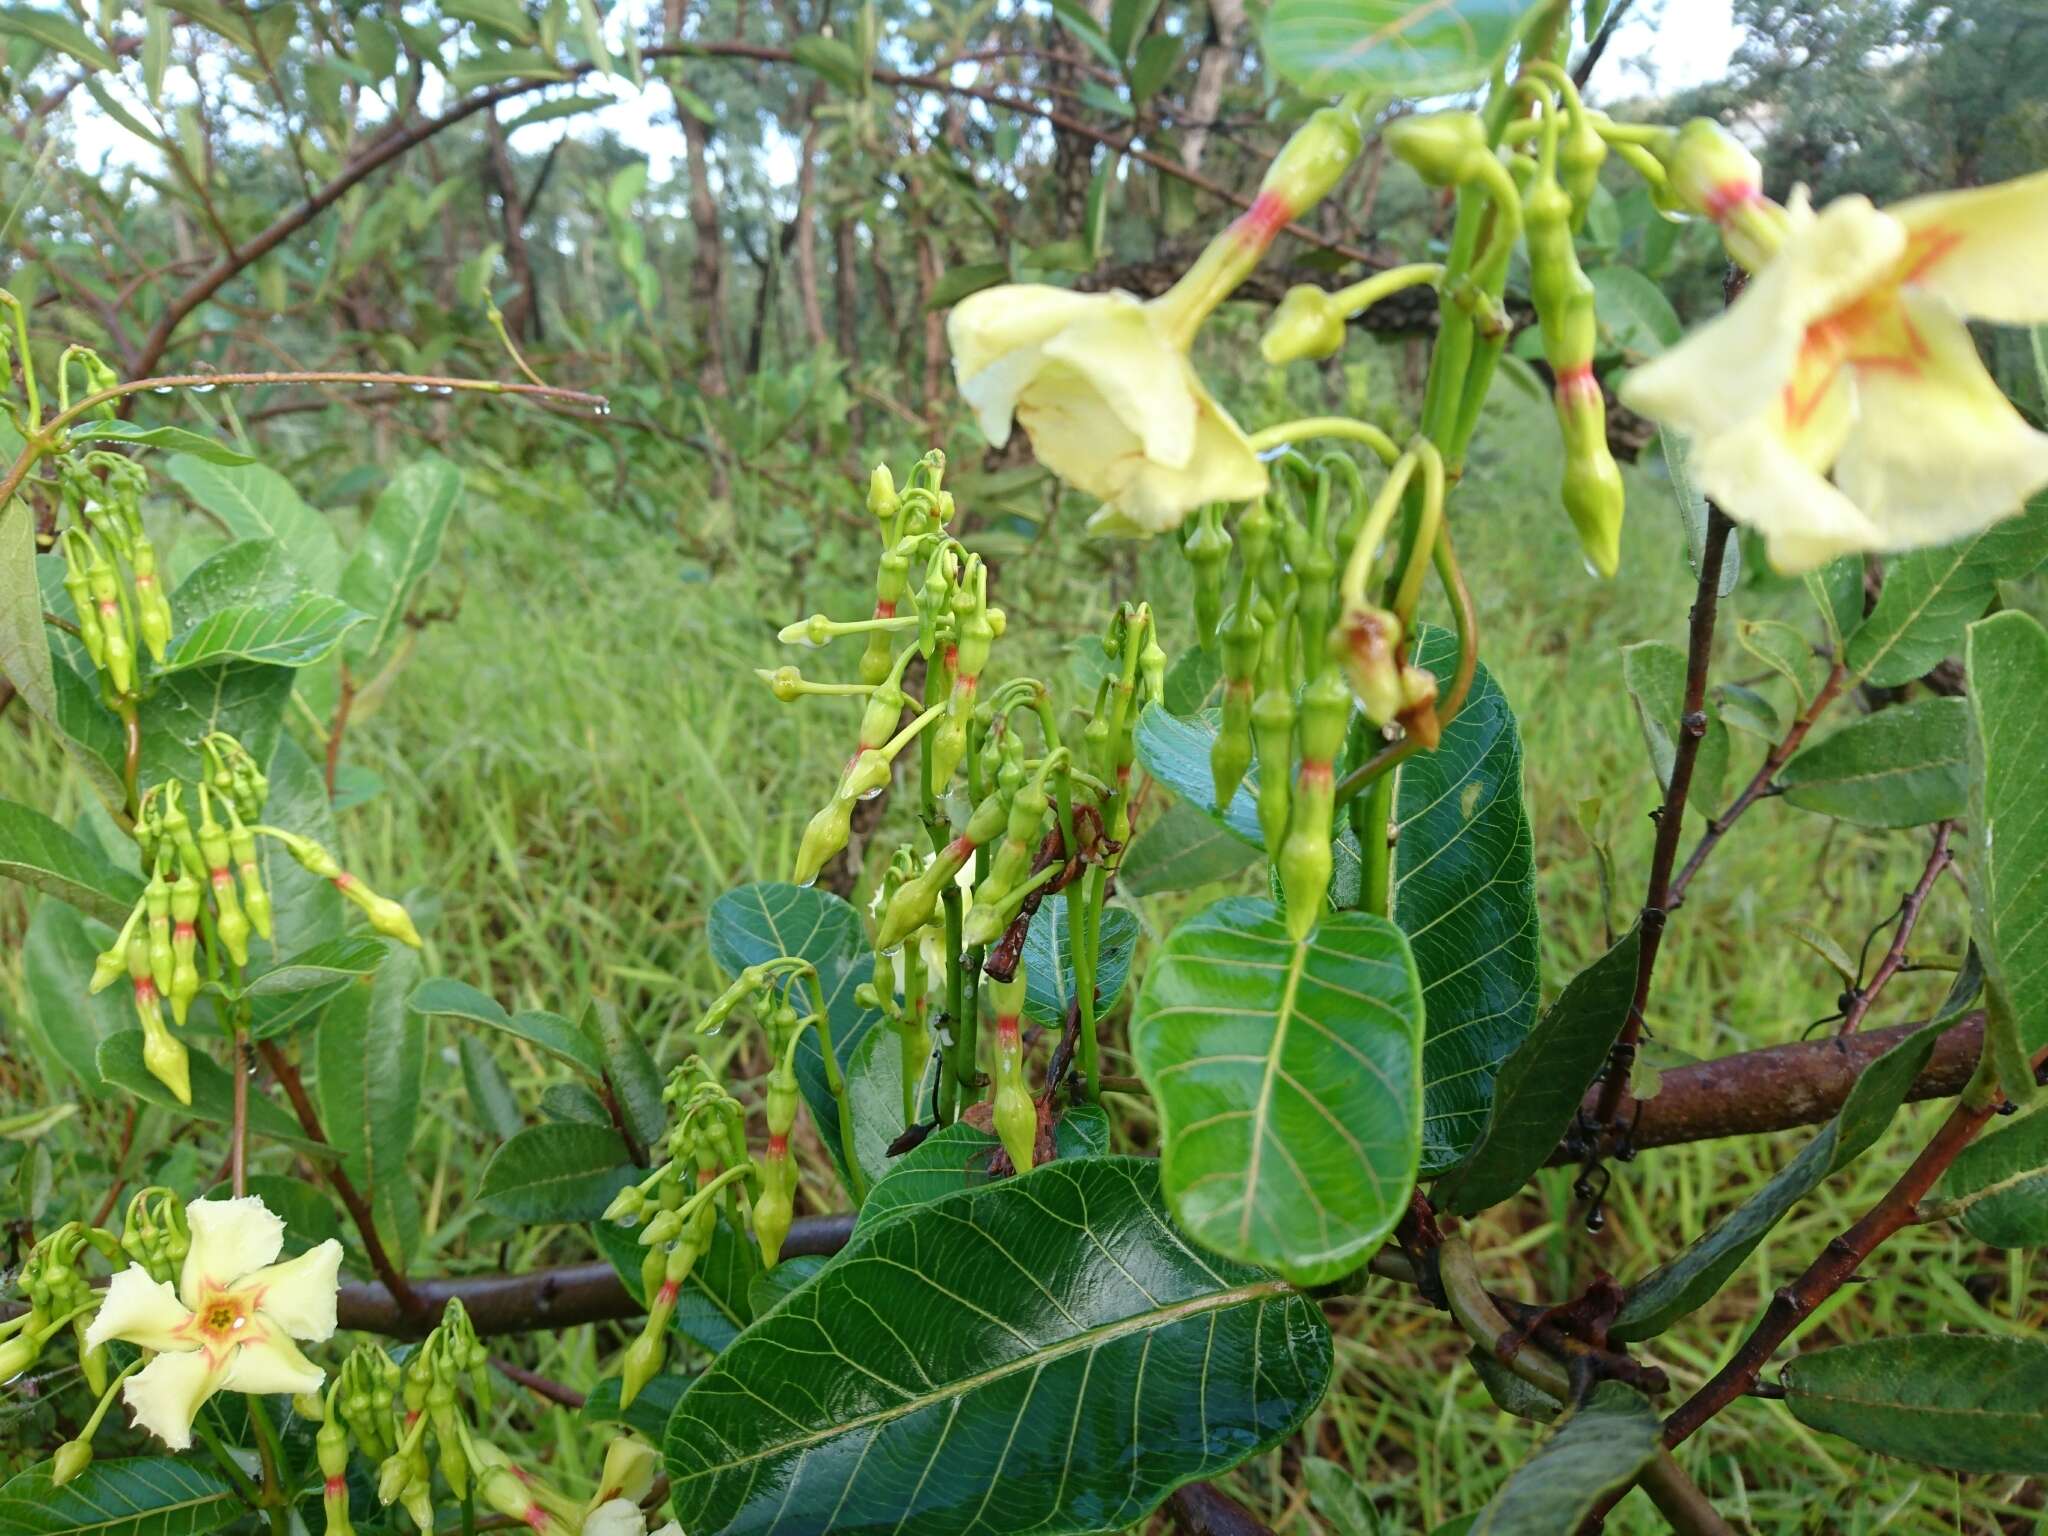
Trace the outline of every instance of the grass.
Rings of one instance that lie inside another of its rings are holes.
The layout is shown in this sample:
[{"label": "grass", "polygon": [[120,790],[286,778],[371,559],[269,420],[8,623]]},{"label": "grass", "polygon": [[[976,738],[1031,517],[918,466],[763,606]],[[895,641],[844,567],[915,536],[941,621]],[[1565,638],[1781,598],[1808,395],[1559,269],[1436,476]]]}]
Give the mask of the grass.
[{"label": "grass", "polygon": [[[691,1014],[721,985],[703,938],[709,902],[732,884],[781,876],[852,735],[853,705],[779,706],[750,672],[782,661],[773,627],[814,608],[855,611],[864,562],[835,590],[829,560],[805,560],[801,591],[782,568],[735,558],[709,576],[678,559],[671,536],[591,512],[542,518],[482,499],[472,501],[450,559],[461,616],[424,632],[409,671],[378,712],[351,726],[344,756],[385,788],[343,818],[351,860],[412,903],[428,930],[427,972],[469,979],[507,1004],[573,1012],[592,993],[612,997],[638,1019],[665,1064],[683,1053]],[[1589,579],[1550,493],[1556,448],[1543,410],[1507,397],[1489,443],[1472,468],[1453,526],[1480,606],[1484,653],[1520,715],[1538,856],[1547,995],[1604,946],[1608,913],[1580,807],[1593,798],[1618,871],[1611,912],[1625,924],[1644,882],[1656,790],[1620,676],[1620,648],[1641,639],[1682,640],[1690,588],[1667,492],[1637,470],[1621,581]],[[1796,1038],[1834,1009],[1839,980],[1784,930],[1794,917],[1821,925],[1853,953],[1919,873],[1926,835],[1841,830],[1768,800],[1711,860],[1669,935],[1648,1022],[1660,1048],[1705,1057]],[[1350,1468],[1384,1531],[1425,1531],[1478,1507],[1535,1442],[1535,1431],[1491,1408],[1447,1319],[1378,1281],[1361,1298],[1333,1305],[1339,1377],[1299,1440],[1236,1473],[1231,1486],[1282,1532],[1345,1528],[1311,1501],[1300,1468],[1304,1448]],[[1889,1462],[1803,1430],[1779,1404],[1743,1402],[1685,1447],[1680,1459],[1736,1521],[1761,1533],[2035,1530],[2041,1489]],[[1474,1239],[1496,1288],[1530,1297],[1568,1295],[1601,1269],[1630,1280],[1757,1188],[1799,1149],[1805,1132],[1754,1141],[1662,1150],[1616,1169],[1603,1233],[1584,1231],[1563,1170],[1475,1224]],[[2048,1318],[2048,1287],[2033,1256],[1980,1251],[1942,1227],[1912,1227],[1800,1333],[1806,1345],[1906,1330],[2036,1331]],[[505,1228],[462,1200],[488,1148],[462,1094],[452,1035],[438,1031],[416,1158],[424,1211],[414,1270],[513,1268],[585,1256],[577,1232]],[[1794,1210],[1718,1299],[1648,1349],[1685,1391],[1732,1351],[1767,1296],[1875,1198],[1941,1108],[1905,1111],[1888,1142]],[[997,572],[1013,633],[996,662],[1051,667],[1097,623],[1090,554],[1073,554],[1065,524],[1059,548]],[[81,805],[17,714],[0,738],[1,793],[73,814]],[[587,1387],[621,1336],[579,1328],[504,1346],[532,1369]],[[503,1400],[494,1433],[552,1459],[572,1485],[596,1471],[572,1433]],[[96,1177],[121,1120],[118,1106],[88,1104],[58,1180]],[[1169,548],[1106,568],[1179,613],[1184,582]],[[1915,949],[1955,952],[1967,919],[1960,885],[1943,882]],[[1803,592],[1743,588],[1726,611],[1811,624]],[[26,1053],[8,1053],[0,1088],[29,1104],[67,1093]],[[1900,979],[1873,1023],[1913,1016],[1939,996],[1940,976]],[[558,1075],[529,1053],[498,1049],[514,1088],[529,1107]],[[148,1176],[203,1185],[214,1175],[187,1143],[160,1153]],[[749,1034],[701,1042],[741,1075],[761,1065]],[[1154,1139],[1145,1102],[1119,1099],[1120,1133],[1134,1147]],[[1161,931],[1199,898],[1183,894],[1142,904],[1147,929]],[[0,996],[15,1019],[26,1001],[18,962],[0,962]],[[1631,1498],[1609,1527],[1627,1533],[1660,1528],[1643,1500]],[[1761,668],[1724,643],[1717,676],[1754,681]],[[0,890],[0,933],[21,933],[22,896]],[[1763,750],[1738,735],[1730,792]],[[871,849],[870,868],[904,830],[900,806]],[[851,669],[850,654],[806,663],[822,675]]]}]

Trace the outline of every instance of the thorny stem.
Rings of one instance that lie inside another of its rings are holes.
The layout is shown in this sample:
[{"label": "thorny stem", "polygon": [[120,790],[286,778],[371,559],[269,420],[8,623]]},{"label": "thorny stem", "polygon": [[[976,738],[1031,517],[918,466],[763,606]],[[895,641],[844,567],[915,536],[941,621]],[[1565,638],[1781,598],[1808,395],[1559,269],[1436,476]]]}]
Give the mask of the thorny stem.
[{"label": "thorny stem", "polygon": [[1734,524],[1710,503],[1689,630],[1687,666],[1678,735],[1665,796],[1659,811],[1647,892],[1640,918],[1640,949],[1636,983],[1629,1010],[1606,1064],[1595,1117],[1598,1127],[1613,1125],[1628,1089],[1669,907],[1672,875],[1688,792],[1706,727],[1705,698],[1723,561]]},{"label": "thorny stem", "polygon": [[1844,664],[1838,658],[1821,688],[1728,808],[1708,821],[1705,833],[1671,883],[1666,908],[1667,913],[1680,907],[1693,877],[1730,828],[1755,802],[1771,793],[1774,780],[1805,739],[1814,724],[1841,692],[1847,676]]},{"label": "thorny stem", "polygon": [[1897,914],[1896,930],[1887,951],[1868,984],[1858,984],[1853,990],[1837,1034],[1848,1035],[1857,1030],[1885,987],[1905,962],[1907,948],[1924,906],[1941,874],[1954,862],[1949,843],[1954,824],[1946,820],[1936,824],[1933,846],[1922,874],[1915,886],[1903,899]]},{"label": "thorny stem", "polygon": [[[422,1302],[401,1270],[393,1263],[377,1232],[373,1210],[338,1162],[324,1165],[323,1173],[356,1224],[372,1268],[405,1315],[416,1316],[422,1311]],[[258,1041],[258,1052],[286,1092],[307,1138],[323,1146],[329,1145],[316,1111],[293,1064],[272,1041]]]}]

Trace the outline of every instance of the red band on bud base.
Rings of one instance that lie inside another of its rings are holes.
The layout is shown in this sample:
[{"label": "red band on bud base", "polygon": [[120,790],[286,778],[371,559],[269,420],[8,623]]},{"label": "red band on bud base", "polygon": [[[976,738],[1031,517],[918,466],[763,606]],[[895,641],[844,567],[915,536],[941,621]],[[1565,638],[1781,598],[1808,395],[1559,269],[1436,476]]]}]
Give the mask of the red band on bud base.
[{"label": "red band on bud base", "polygon": [[874,612],[874,617],[884,619],[894,617],[896,612],[896,604],[894,600],[882,599],[877,601]]},{"label": "red band on bud base", "polygon": [[1715,185],[1705,197],[1703,211],[1717,225],[1723,224],[1737,209],[1760,198],[1762,190],[1756,183],[1740,180],[1732,180]]},{"label": "red band on bud base", "polygon": [[354,882],[354,877],[345,871],[332,877],[332,884],[339,890],[346,891]]},{"label": "red band on bud base", "polygon": [[1304,790],[1329,786],[1333,781],[1333,771],[1331,762],[1303,759],[1298,772],[1298,786]]},{"label": "red band on bud base", "polygon": [[680,1282],[664,1280],[658,1291],[657,1305],[666,1308],[673,1308],[679,1296]]},{"label": "red band on bud base", "polygon": [[767,1154],[770,1159],[778,1160],[787,1155],[787,1135],[770,1135],[767,1141]]},{"label": "red band on bud base", "polygon": [[1262,191],[1254,200],[1251,206],[1236,222],[1235,227],[1242,238],[1262,249],[1270,244],[1293,218],[1293,210],[1278,192]]},{"label": "red band on bud base", "polygon": [[1568,409],[1581,402],[1600,398],[1601,392],[1590,362],[1560,370],[1556,376],[1555,393],[1559,409]]},{"label": "red band on bud base", "polygon": [[330,1477],[325,1480],[324,1489],[324,1494],[329,1497],[344,1496],[346,1492],[346,1477]]}]

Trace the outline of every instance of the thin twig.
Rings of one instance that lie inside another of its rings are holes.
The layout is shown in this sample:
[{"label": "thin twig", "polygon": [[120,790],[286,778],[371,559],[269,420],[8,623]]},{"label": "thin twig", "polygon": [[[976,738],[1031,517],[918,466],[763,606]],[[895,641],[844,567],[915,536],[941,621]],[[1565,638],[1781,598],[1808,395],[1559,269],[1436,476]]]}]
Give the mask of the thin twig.
[{"label": "thin twig", "polygon": [[1949,845],[1953,822],[1945,820],[1936,824],[1933,846],[1920,879],[1902,901],[1897,914],[1897,926],[1889,948],[1867,985],[1859,984],[1852,992],[1838,1034],[1849,1035],[1857,1030],[1885,987],[1905,962],[1907,947],[1931,891],[1941,875],[1954,861]]},{"label": "thin twig", "polygon": [[[395,1265],[384,1248],[376,1228],[373,1211],[337,1160],[322,1165],[325,1176],[355,1223],[372,1268],[401,1312],[417,1318],[424,1310],[424,1303],[402,1271]],[[294,1066],[272,1040],[258,1041],[258,1051],[287,1094],[306,1137],[319,1145],[330,1146],[316,1111]]]},{"label": "thin twig", "polygon": [[531,1391],[541,1398],[572,1409],[581,1409],[587,1400],[586,1394],[546,1376],[518,1365],[497,1355],[487,1357],[491,1366],[509,1379]]},{"label": "thin twig", "polygon": [[1606,1063],[1595,1118],[1597,1126],[1615,1125],[1629,1083],[1669,908],[1672,874],[1687,798],[1700,746],[1706,732],[1705,695],[1724,557],[1734,524],[1710,503],[1689,627],[1687,667],[1677,740],[1664,799],[1659,810],[1647,892],[1639,920],[1640,940],[1637,980],[1628,1013]]},{"label": "thin twig", "polygon": [[1694,875],[1732,826],[1754,803],[1772,793],[1775,778],[1800,747],[1816,721],[1842,691],[1847,671],[1841,660],[1835,660],[1826,681],[1728,808],[1710,819],[1700,841],[1671,883],[1667,912],[1679,909]]}]

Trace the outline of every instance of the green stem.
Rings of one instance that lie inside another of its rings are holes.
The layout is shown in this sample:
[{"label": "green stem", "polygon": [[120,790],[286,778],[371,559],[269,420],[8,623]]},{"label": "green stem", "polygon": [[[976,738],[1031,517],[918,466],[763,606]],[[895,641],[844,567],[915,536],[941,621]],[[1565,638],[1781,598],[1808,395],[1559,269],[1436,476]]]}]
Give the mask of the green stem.
[{"label": "green stem", "polygon": [[854,1116],[836,1054],[829,1015],[820,979],[814,966],[806,968],[815,1011],[815,1021],[828,1087],[835,1099],[838,1125],[847,1173],[849,1191],[857,1207],[864,1202],[866,1191],[865,1177],[854,1154]]},{"label": "green stem", "polygon": [[1388,835],[1393,807],[1393,792],[1398,779],[1394,773],[1384,773],[1372,782],[1360,830],[1362,867],[1361,904],[1366,911],[1382,917],[1391,917],[1392,851]]},{"label": "green stem", "polygon": [[956,884],[949,882],[942,896],[947,947],[947,998],[953,1041],[947,1057],[946,1084],[942,1086],[942,1118],[953,1119],[971,1098],[975,1075],[976,1023],[967,1013],[965,975],[962,957],[963,902]]},{"label": "green stem", "polygon": [[1348,440],[1367,444],[1387,464],[1392,465],[1400,456],[1400,450],[1391,437],[1381,429],[1367,422],[1345,417],[1327,416],[1304,418],[1279,424],[1251,434],[1248,440],[1254,452],[1263,452],[1279,447],[1320,438]]}]

